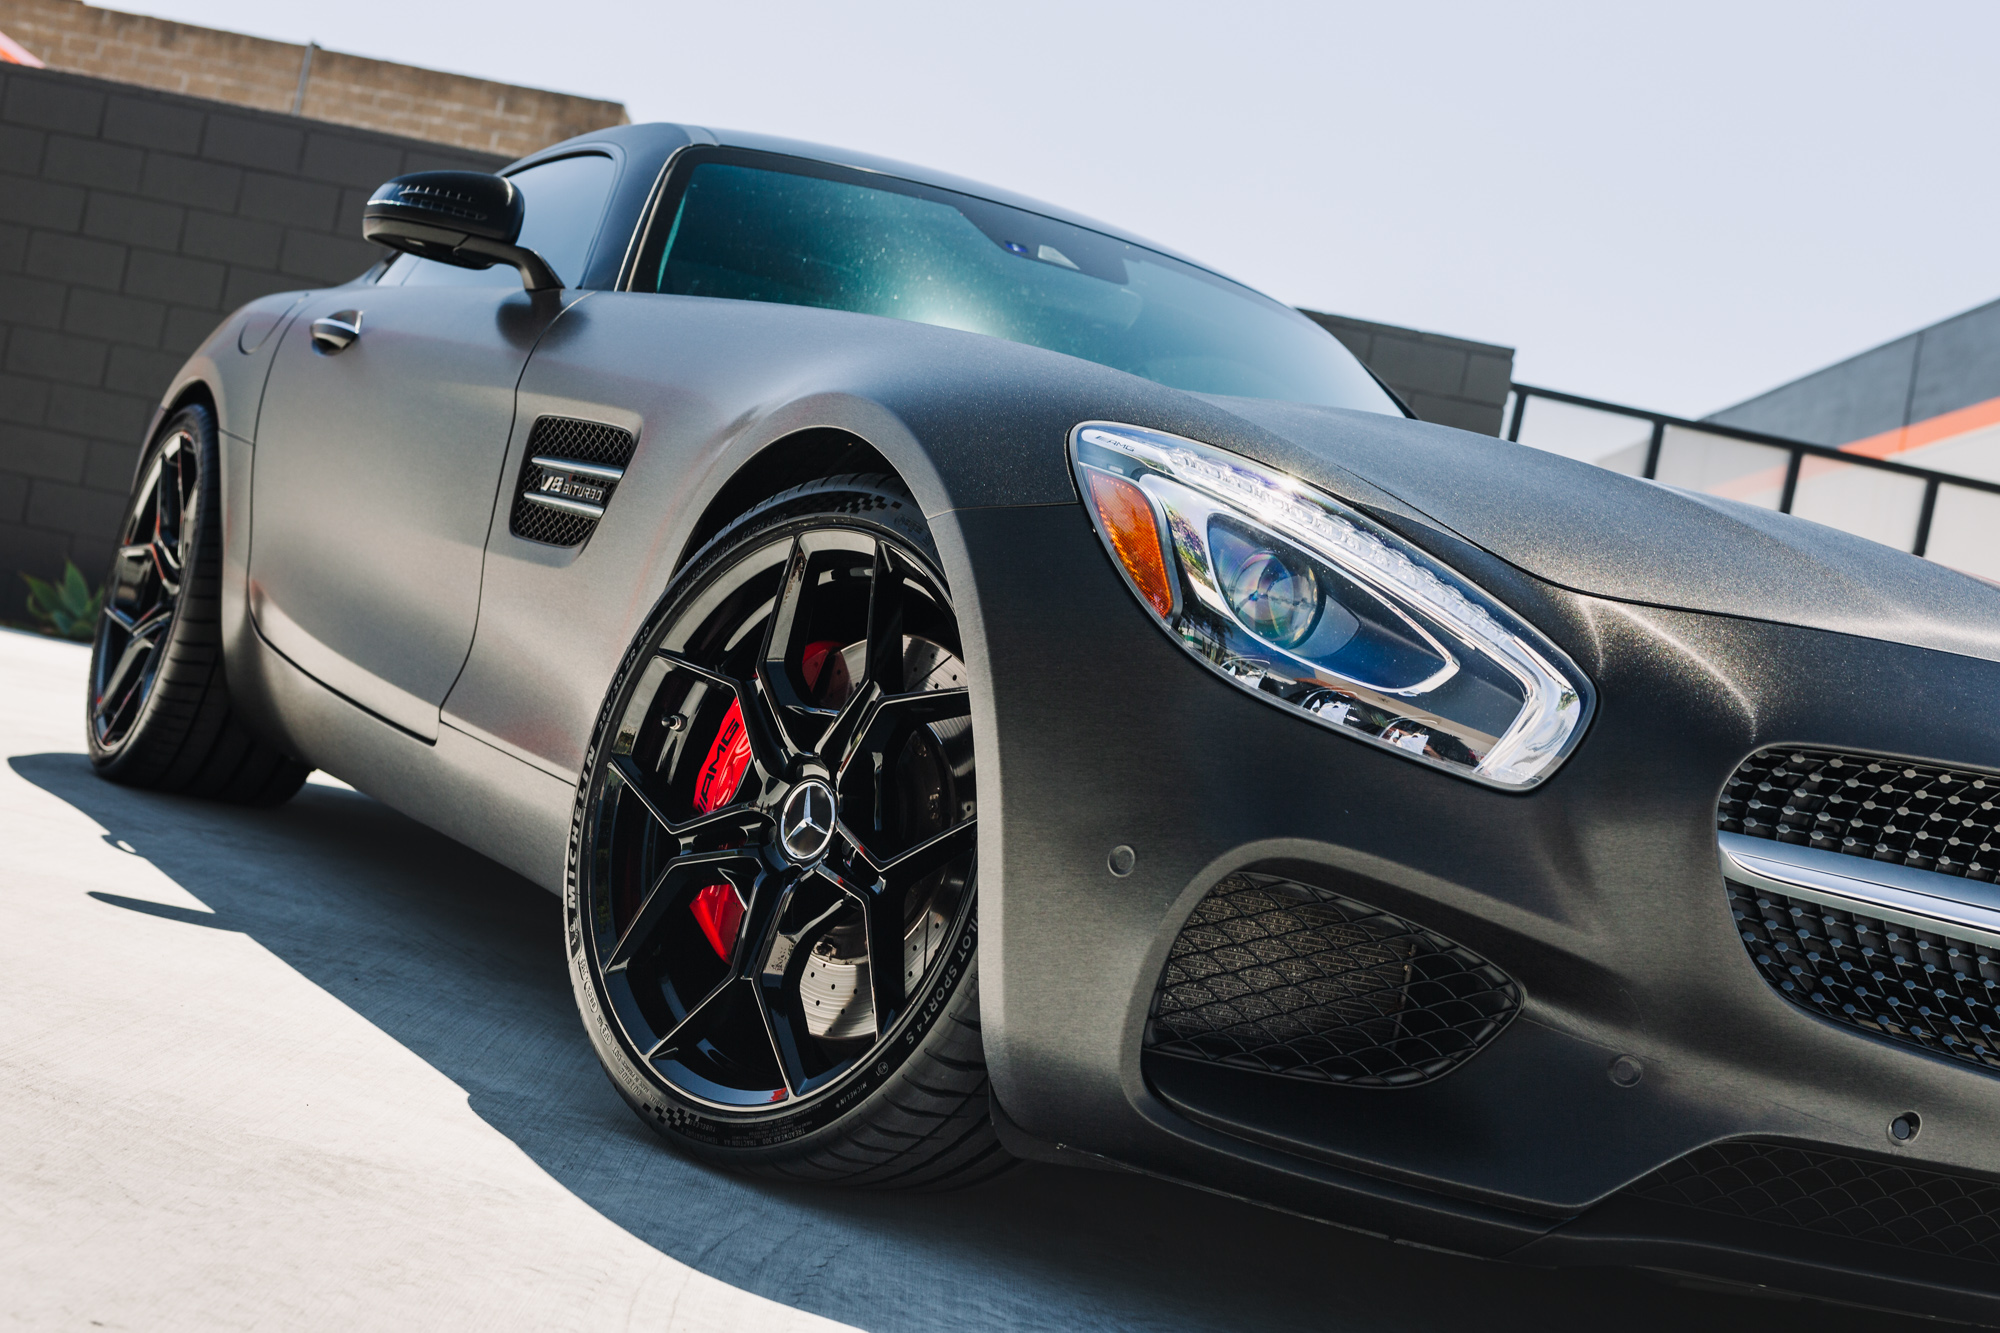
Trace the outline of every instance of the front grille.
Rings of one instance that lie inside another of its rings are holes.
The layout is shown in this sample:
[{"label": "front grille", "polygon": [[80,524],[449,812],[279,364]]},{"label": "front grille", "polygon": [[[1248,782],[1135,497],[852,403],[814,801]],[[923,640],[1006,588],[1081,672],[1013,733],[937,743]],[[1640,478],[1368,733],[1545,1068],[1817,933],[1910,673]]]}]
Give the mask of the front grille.
[{"label": "front grille", "polygon": [[1419,1084],[1443,1075],[1493,1040],[1520,1009],[1521,989],[1506,973],[1465,948],[1400,917],[1317,887],[1266,875],[1238,873],[1219,882],[1197,907],[1172,946],[1146,1029],[1147,1050],[1309,1080],[1356,1086],[1393,1087]]},{"label": "front grille", "polygon": [[[579,546],[594,529],[597,522],[590,517],[537,505],[525,497],[545,473],[530,461],[536,456],[549,456],[622,468],[629,462],[637,441],[630,432],[607,424],[554,416],[539,417],[531,431],[516,488],[516,498],[510,518],[510,532],[519,537],[556,546]],[[603,503],[608,503],[614,483],[604,489]]]},{"label": "front grille", "polygon": [[2000,949],[1775,893],[1753,889],[1731,881],[1727,885],[1738,931],[1759,971],[1780,993],[1804,1009],[1850,1027],[1990,1069],[2000,1070]]},{"label": "front grille", "polygon": [[1897,1163],[1775,1143],[1736,1140],[1703,1147],[1633,1183],[1627,1195],[1746,1219],[1989,1264],[2000,1263],[2000,1183],[1906,1167]]},{"label": "front grille", "polygon": [[1777,748],[1762,750],[1743,761],[1727,785],[1718,807],[1718,825],[1723,830],[1991,882],[2000,874],[2000,775],[1821,749]]}]

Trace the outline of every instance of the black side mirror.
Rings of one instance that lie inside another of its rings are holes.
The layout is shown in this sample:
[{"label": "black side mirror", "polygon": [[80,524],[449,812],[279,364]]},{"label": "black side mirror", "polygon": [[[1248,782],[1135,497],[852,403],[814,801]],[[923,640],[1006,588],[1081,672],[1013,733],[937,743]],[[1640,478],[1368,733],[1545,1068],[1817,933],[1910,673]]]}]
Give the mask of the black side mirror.
[{"label": "black side mirror", "polygon": [[521,192],[506,178],[484,173],[460,171],[428,171],[399,176],[381,185],[364,206],[362,230],[366,239],[425,258],[467,269],[485,269],[500,261],[516,266],[527,291],[561,289],[563,282],[537,253],[517,244],[525,213]]}]

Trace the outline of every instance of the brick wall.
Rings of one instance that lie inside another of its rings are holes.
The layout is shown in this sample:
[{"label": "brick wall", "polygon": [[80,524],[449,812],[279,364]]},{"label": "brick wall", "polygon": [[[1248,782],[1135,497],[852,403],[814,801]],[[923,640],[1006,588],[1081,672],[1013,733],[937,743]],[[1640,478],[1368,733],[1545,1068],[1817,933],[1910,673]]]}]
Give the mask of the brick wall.
[{"label": "brick wall", "polygon": [[1307,310],[1301,311],[1332,333],[1408,404],[1420,419],[1492,435],[1500,434],[1503,409],[1510,391],[1514,349]]},{"label": "brick wall", "polygon": [[[293,110],[308,47],[88,6],[79,0],[0,0],[0,28],[51,68],[280,113]],[[301,114],[306,117],[503,155],[510,160],[552,143],[629,119],[622,104],[493,82],[313,48]]]},{"label": "brick wall", "polygon": [[0,64],[0,618],[22,619],[25,588],[16,571],[51,576],[73,557],[93,583],[102,578],[149,414],[184,360],[229,310],[264,293],[345,281],[365,269],[381,252],[360,240],[359,209],[376,184],[403,172],[450,167],[490,170],[503,158],[60,73]]}]

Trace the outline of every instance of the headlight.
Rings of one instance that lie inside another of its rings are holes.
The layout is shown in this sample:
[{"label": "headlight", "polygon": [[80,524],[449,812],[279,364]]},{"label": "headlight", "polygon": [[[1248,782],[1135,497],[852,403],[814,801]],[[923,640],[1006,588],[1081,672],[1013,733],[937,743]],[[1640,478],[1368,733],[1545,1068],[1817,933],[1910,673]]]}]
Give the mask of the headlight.
[{"label": "headlight", "polygon": [[1080,489],[1100,535],[1133,589],[1178,643],[1232,682],[1324,725],[1471,778],[1514,790],[1532,787],[1553,772],[1581,734],[1590,706],[1590,685],[1566,657],[1517,616],[1443,564],[1323,492],[1236,455],[1183,438],[1126,426],[1090,422],[1072,431],[1072,452]]}]

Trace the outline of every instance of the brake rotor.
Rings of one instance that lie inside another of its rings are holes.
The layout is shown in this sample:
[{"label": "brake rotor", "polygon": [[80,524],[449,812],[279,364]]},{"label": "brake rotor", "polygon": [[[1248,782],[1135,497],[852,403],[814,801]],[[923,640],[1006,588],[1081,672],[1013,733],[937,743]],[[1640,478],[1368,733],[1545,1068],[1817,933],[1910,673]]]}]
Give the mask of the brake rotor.
[{"label": "brake rotor", "polygon": [[[799,984],[801,1008],[808,1031],[821,1040],[871,1039],[876,1032],[865,934],[858,924],[830,932],[814,945]],[[929,724],[913,735],[896,762],[904,826],[927,836],[972,812],[955,808],[961,779],[971,771],[970,727],[967,718]],[[941,871],[925,892],[912,894],[914,909],[907,922],[903,948],[904,988],[913,991],[944,942],[957,889]],[[832,644],[813,644],[807,650],[803,668],[818,705],[835,708],[846,702],[865,667],[866,643],[861,641],[838,648]],[[965,684],[964,663],[945,648],[927,639],[904,636],[904,677],[914,691],[956,689]]]}]

